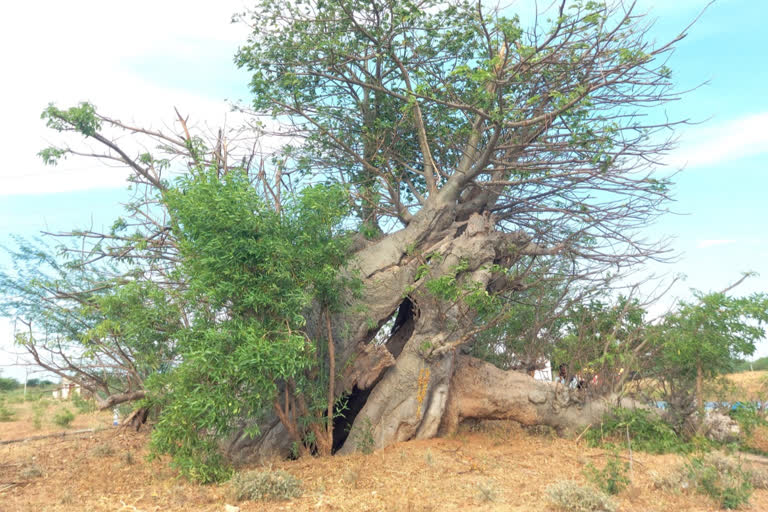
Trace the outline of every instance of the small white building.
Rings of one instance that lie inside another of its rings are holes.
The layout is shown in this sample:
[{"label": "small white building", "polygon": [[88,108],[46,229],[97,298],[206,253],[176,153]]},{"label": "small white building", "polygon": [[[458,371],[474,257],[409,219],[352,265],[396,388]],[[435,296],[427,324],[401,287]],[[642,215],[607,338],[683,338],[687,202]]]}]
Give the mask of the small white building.
[{"label": "small white building", "polygon": [[58,388],[52,392],[54,399],[66,400],[71,399],[74,395],[81,396],[81,386],[78,384],[65,378],[62,378],[60,384],[59,388]]}]

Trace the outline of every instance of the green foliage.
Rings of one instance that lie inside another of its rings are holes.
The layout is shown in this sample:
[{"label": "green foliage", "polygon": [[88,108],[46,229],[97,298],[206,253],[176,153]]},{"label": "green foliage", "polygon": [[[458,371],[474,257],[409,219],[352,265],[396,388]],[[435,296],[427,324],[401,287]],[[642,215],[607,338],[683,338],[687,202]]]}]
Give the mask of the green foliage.
[{"label": "green foliage", "polygon": [[57,425],[65,428],[69,427],[72,422],[75,418],[75,414],[71,411],[66,408],[57,413],[53,418],[53,422]]},{"label": "green foliage", "polygon": [[550,485],[546,489],[547,498],[557,509],[566,512],[614,512],[618,509],[616,503],[607,495],[601,491],[591,487],[583,486],[573,481],[559,481]]},{"label": "green foliage", "polygon": [[33,379],[28,379],[27,383],[27,387],[47,387],[53,385],[52,381],[46,379],[42,379],[32,378]]},{"label": "green foliage", "polygon": [[72,398],[72,402],[75,407],[79,413],[83,414],[92,412],[97,409],[95,402],[92,400],[87,400],[83,398],[78,394],[73,394]]},{"label": "green foliage", "polygon": [[86,136],[93,136],[101,126],[101,123],[92,104],[86,102],[82,102],[76,107],[71,107],[66,110],[62,110],[51,104],[45,109],[41,115],[41,119],[45,119],[48,127],[58,131],[75,130]]},{"label": "green foliage", "polygon": [[90,451],[91,456],[101,458],[112,456],[115,452],[113,447],[110,444],[104,443],[94,446]]},{"label": "green foliage", "polygon": [[[17,335],[16,343],[43,355],[48,365],[67,373],[76,373],[79,379],[106,393],[118,393],[142,388],[144,379],[151,374],[167,370],[176,356],[175,334],[180,328],[183,316],[178,292],[152,280],[151,271],[145,273],[130,262],[116,258],[106,264],[103,258],[95,257],[93,263],[85,264],[83,255],[73,256],[67,252],[68,246],[54,247],[35,241],[18,240],[16,249],[8,251],[13,261],[13,271],[0,272],[0,314],[25,319],[33,328]],[[61,353],[78,355],[76,367],[71,362],[55,355]],[[28,387],[51,383],[31,378]],[[109,361],[110,372],[102,371],[104,361]]]},{"label": "green foliage", "polygon": [[666,316],[657,338],[663,348],[657,357],[661,375],[675,368],[675,377],[692,379],[696,377],[697,368],[701,368],[706,379],[732,370],[739,357],[753,354],[755,350],[755,343],[766,335],[764,326],[768,321],[768,295],[758,294],[740,298],[733,298],[721,293],[702,294],[697,292],[697,302],[691,303],[681,302],[676,313]]},{"label": "green foliage", "polygon": [[719,453],[714,453],[704,456],[691,458],[686,466],[689,477],[698,492],[709,496],[719,502],[720,506],[726,509],[734,509],[749,502],[753,489],[751,473],[743,469],[740,462]]},{"label": "green foliage", "polygon": [[735,363],[733,370],[735,372],[758,371],[764,371],[768,370],[768,357],[763,357],[757,359],[754,361],[741,360]]},{"label": "green foliage", "polygon": [[577,301],[568,308],[560,321],[561,337],[556,344],[552,355],[555,361],[567,364],[569,375],[580,373],[583,379],[589,381],[595,374],[601,378],[600,385],[609,387],[625,372],[637,370],[642,364],[638,359],[635,348],[644,342],[646,329],[644,317],[645,311],[636,299],[620,296],[613,301],[604,296],[598,296],[586,301]]},{"label": "green foliage", "polygon": [[768,421],[766,418],[765,411],[758,409],[756,405],[747,403],[749,404],[740,404],[736,409],[732,408],[729,412],[729,416],[738,422],[741,430],[743,432],[748,436],[752,434],[757,426],[768,426]]},{"label": "green foliage", "polygon": [[620,493],[630,482],[627,473],[629,468],[629,464],[621,460],[616,452],[610,453],[603,469],[598,469],[590,463],[585,469],[585,474],[590,481],[603,491],[610,495],[615,495]]},{"label": "green foliage", "polygon": [[15,412],[6,405],[6,401],[4,396],[0,396],[0,422],[7,422],[12,421],[16,414]]},{"label": "green foliage", "polygon": [[613,443],[620,445],[625,444],[628,429],[633,449],[657,454],[666,453],[688,453],[694,449],[694,445],[679,437],[672,428],[661,418],[646,410],[638,409],[616,408],[604,416],[599,429],[594,427],[585,433],[585,438],[592,446],[596,446]]},{"label": "green foliage", "polygon": [[19,388],[21,385],[16,379],[12,378],[0,377],[0,391],[11,391]]},{"label": "green foliage", "polygon": [[302,492],[302,482],[291,474],[281,470],[273,471],[252,471],[244,473],[237,473],[232,480],[231,485],[235,499],[239,501],[246,500],[262,500],[266,501],[289,500],[301,496]]},{"label": "green foliage", "polygon": [[697,398],[703,402],[703,396],[696,397],[697,382],[711,380],[720,374],[731,371],[740,358],[754,353],[756,342],[765,336],[765,326],[768,322],[768,294],[756,294],[739,298],[730,297],[722,293],[703,294],[696,291],[697,302],[681,302],[677,311],[667,316],[662,323],[648,329],[649,348],[653,348],[654,356],[651,361],[650,374],[663,383],[666,394],[662,397],[668,404],[670,415],[677,431],[682,432],[688,420],[697,409],[691,406]]},{"label": "green foliage", "polygon": [[44,474],[42,470],[37,464],[30,464],[23,467],[19,473],[19,476],[26,480],[40,477]]},{"label": "green foliage", "polygon": [[375,441],[373,435],[373,427],[370,418],[366,417],[365,416],[358,426],[359,432],[356,441],[356,450],[364,454],[369,455],[373,453],[375,446]]},{"label": "green foliage", "polygon": [[39,430],[42,428],[42,424],[43,416],[47,407],[50,404],[46,401],[41,400],[33,406],[33,426],[35,430]]},{"label": "green foliage", "polygon": [[[245,172],[232,172],[220,179],[213,170],[196,173],[181,179],[165,196],[182,259],[181,270],[187,277],[186,303],[195,306],[192,324],[178,333],[178,349],[182,362],[167,374],[155,374],[149,381],[162,412],[151,439],[154,453],[169,453],[183,474],[204,482],[224,479],[230,474],[217,450],[217,442],[237,427],[239,417],[259,418],[268,411],[280,387],[289,385],[309,403],[310,410],[324,405],[319,381],[307,376],[318,363],[317,347],[304,335],[305,313],[314,301],[331,309],[341,306],[341,290],[350,283],[338,274],[346,259],[347,241],[336,227],[346,213],[346,193],[341,187],[310,187],[284,204],[279,213],[258,195]],[[249,434],[258,434],[256,425]]]}]

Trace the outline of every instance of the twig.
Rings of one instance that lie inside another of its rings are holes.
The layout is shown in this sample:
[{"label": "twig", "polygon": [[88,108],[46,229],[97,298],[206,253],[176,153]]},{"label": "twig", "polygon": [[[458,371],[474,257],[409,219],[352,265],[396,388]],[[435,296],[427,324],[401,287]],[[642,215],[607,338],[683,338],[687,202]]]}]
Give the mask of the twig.
[{"label": "twig", "polygon": [[591,427],[591,425],[587,425],[587,427],[576,437],[575,442],[578,443],[581,438]]}]

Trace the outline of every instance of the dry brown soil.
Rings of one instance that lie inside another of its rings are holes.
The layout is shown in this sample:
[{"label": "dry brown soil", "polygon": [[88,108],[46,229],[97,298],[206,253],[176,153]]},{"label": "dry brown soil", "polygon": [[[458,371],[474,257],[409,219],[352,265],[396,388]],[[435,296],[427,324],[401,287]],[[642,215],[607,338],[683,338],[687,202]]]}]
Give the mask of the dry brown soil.
[{"label": "dry brown soil", "polygon": [[[0,511],[225,511],[225,504],[237,505],[243,512],[275,510],[296,511],[539,511],[554,510],[546,499],[545,489],[549,484],[566,478],[586,482],[583,471],[589,462],[601,468],[606,451],[587,447],[583,441],[560,439],[549,434],[533,433],[507,422],[486,423],[481,429],[463,429],[451,438],[401,443],[368,455],[303,459],[296,461],[271,461],[269,467],[288,471],[303,481],[303,496],[286,502],[234,502],[228,484],[200,486],[181,478],[164,460],[146,461],[148,433],[112,428],[110,413],[93,413],[79,416],[69,430],[92,427],[104,428],[92,434],[0,445]],[[667,473],[683,460],[675,455],[633,454],[632,486],[617,497],[622,511],[718,511],[716,504],[702,495],[663,492],[654,488],[649,472]],[[36,431],[28,417],[30,404],[15,404],[21,421],[0,423],[0,440],[62,430],[48,423]],[[768,491],[757,490],[745,510],[768,511]]]}]

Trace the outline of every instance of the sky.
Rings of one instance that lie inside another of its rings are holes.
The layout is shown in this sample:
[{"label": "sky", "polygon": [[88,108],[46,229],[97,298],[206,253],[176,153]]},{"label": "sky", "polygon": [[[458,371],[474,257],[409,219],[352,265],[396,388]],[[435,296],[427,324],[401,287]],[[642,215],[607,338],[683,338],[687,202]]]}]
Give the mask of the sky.
[{"label": "sky", "polygon": [[[4,160],[0,170],[0,245],[12,244],[11,235],[36,236],[42,231],[60,231],[80,227],[109,227],[122,210],[118,203],[127,199],[124,171],[70,158],[57,167],[44,167],[36,153],[57,140],[40,119],[40,113],[50,101],[62,107],[88,100],[113,117],[158,129],[174,123],[174,106],[194,122],[216,127],[234,120],[227,101],[248,101],[247,74],[233,65],[233,55],[250,31],[245,25],[231,23],[232,15],[248,6],[242,1],[193,2],[173,0],[124,2],[39,0],[8,3],[0,20],[0,66],[5,75],[0,103],[0,143]],[[680,128],[678,149],[666,159],[670,169],[684,169],[675,177],[673,212],[646,230],[648,238],[674,237],[671,246],[676,255],[675,263],[650,265],[642,272],[685,276],[656,308],[664,309],[679,299],[689,298],[691,288],[707,291],[721,290],[748,270],[760,273],[736,289],[741,294],[768,290],[768,84],[768,32],[763,28],[764,5],[753,0],[716,0],[678,46],[669,63],[679,90],[693,90],[665,109],[670,119],[690,119],[700,124]],[[657,21],[650,35],[660,42],[673,37],[699,14],[708,2],[701,0],[640,0],[639,7]],[[0,318],[0,369],[5,376],[24,377],[25,371],[12,351],[13,321]],[[524,22],[534,7],[533,0],[514,0],[509,8],[519,11]],[[756,356],[768,356],[768,340],[759,344]],[[0,255],[0,268],[9,262]]]}]

